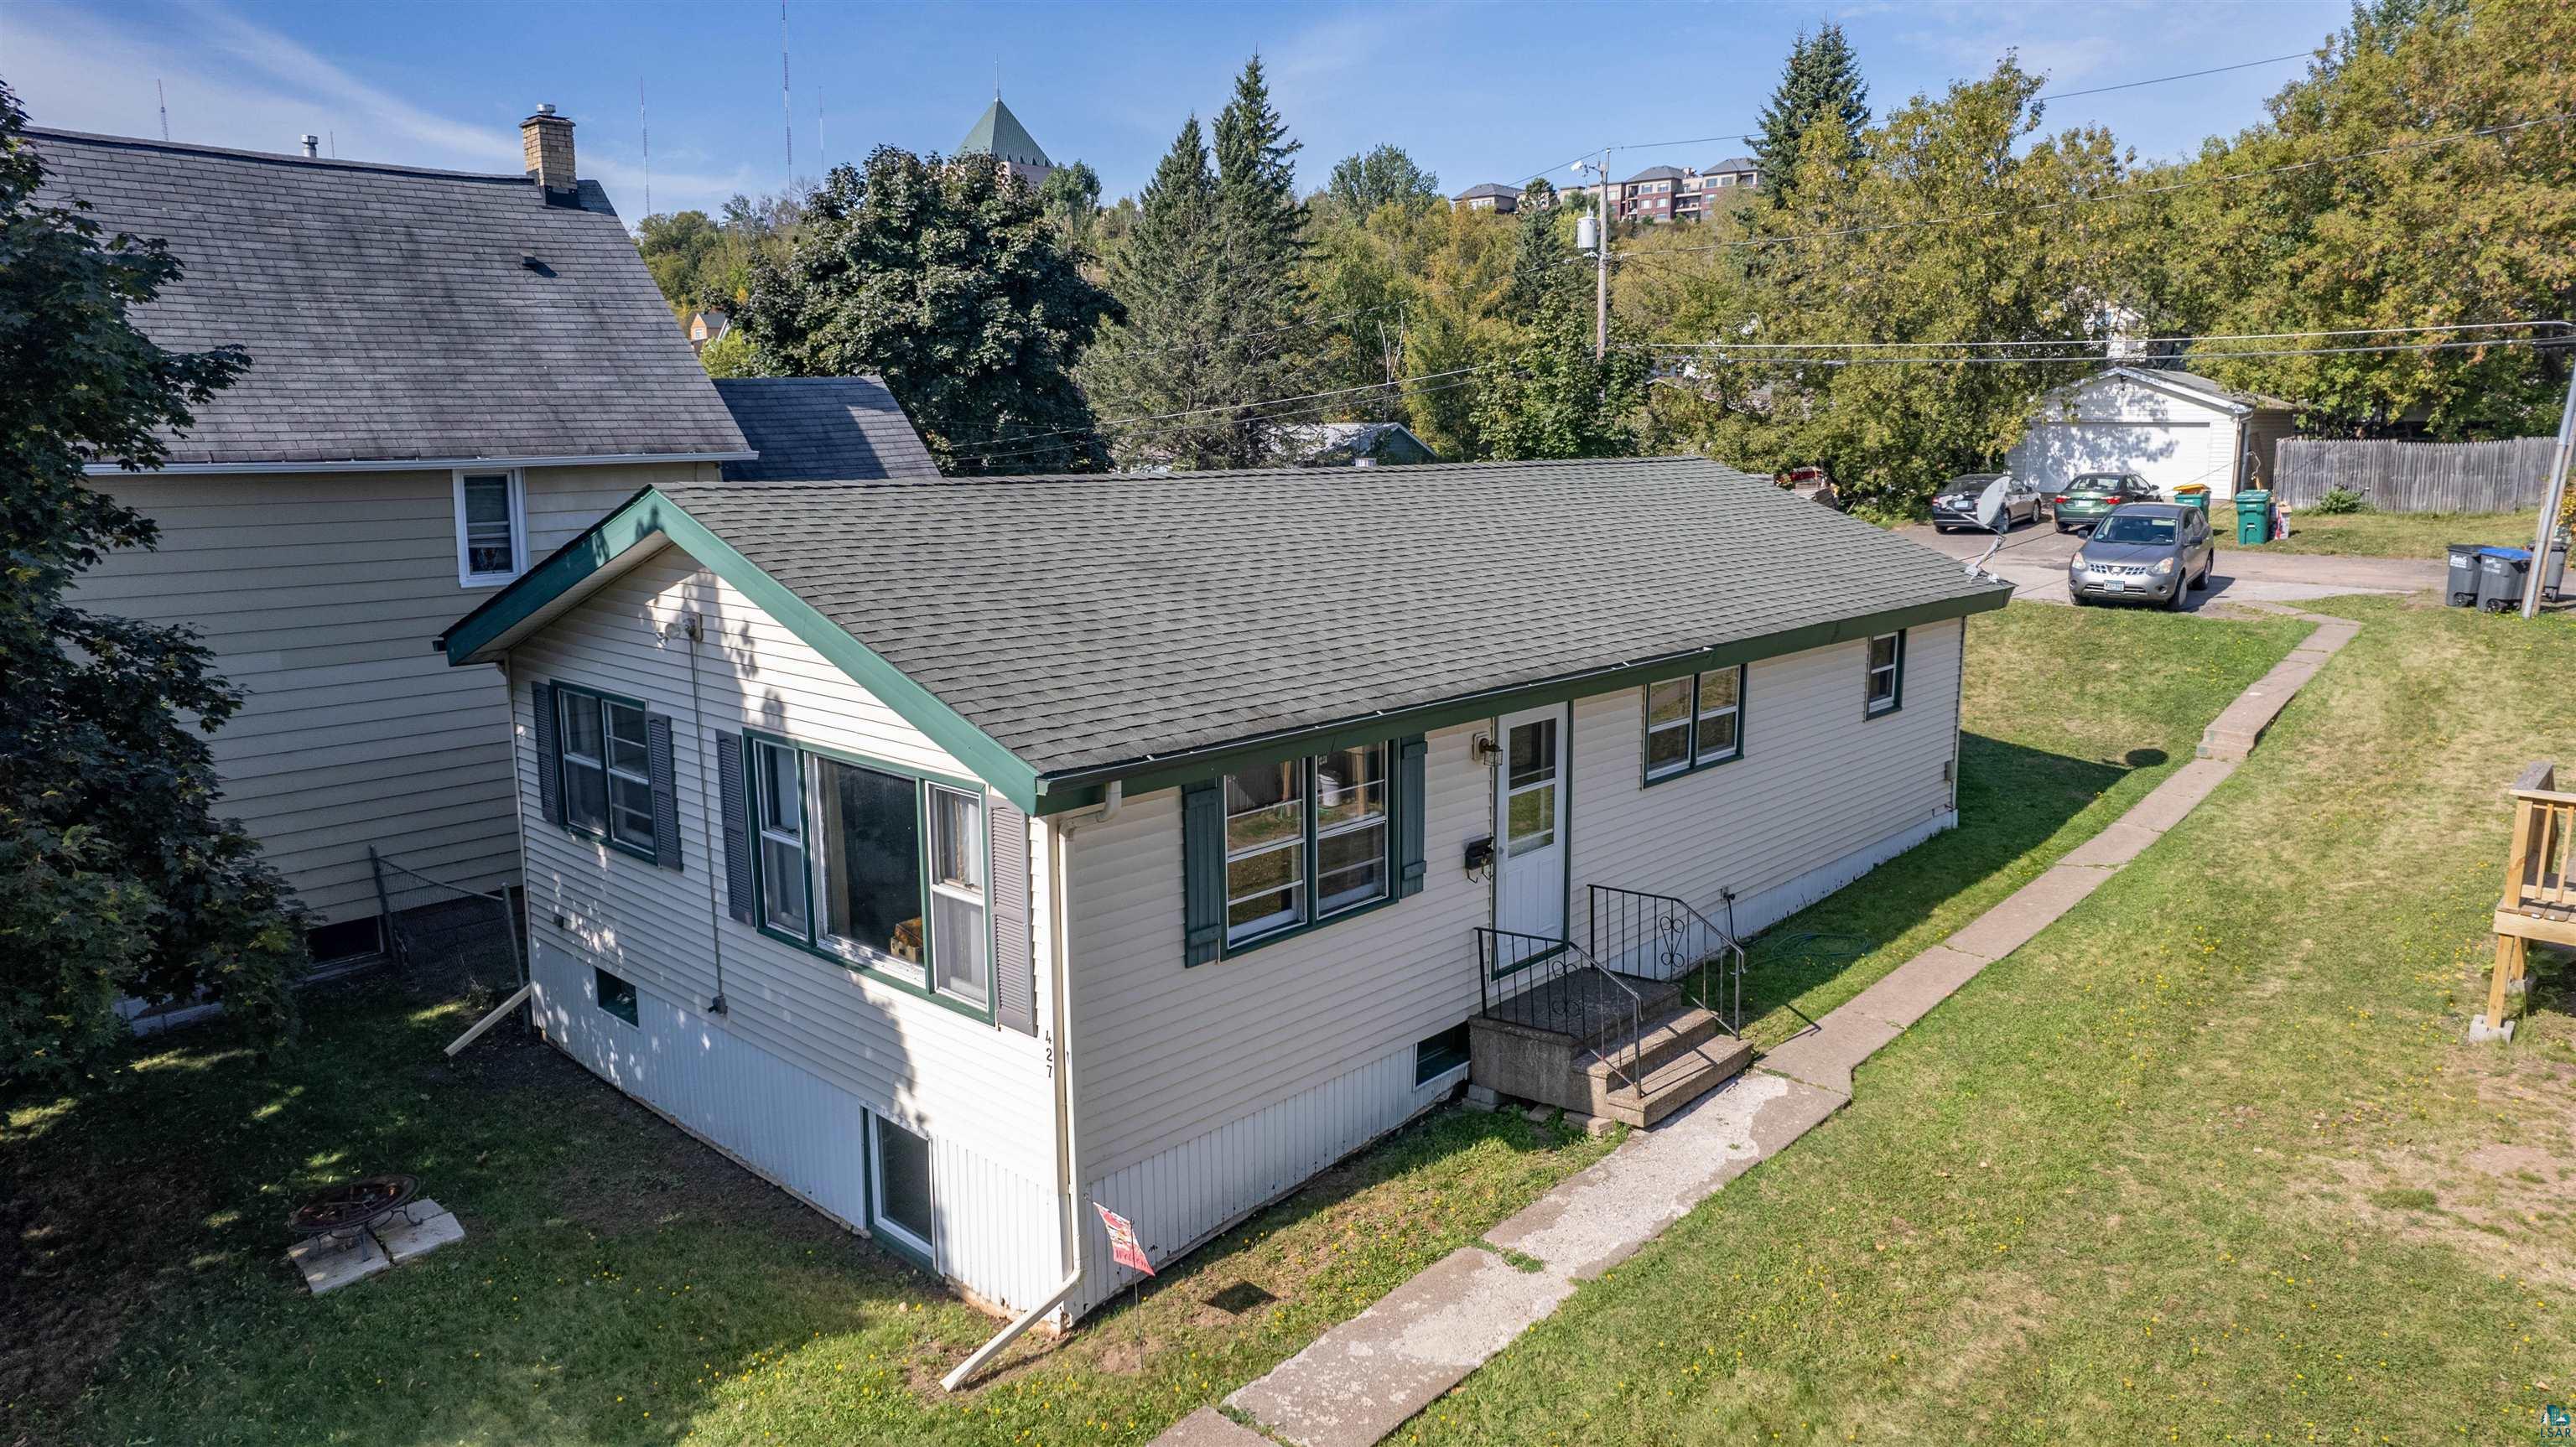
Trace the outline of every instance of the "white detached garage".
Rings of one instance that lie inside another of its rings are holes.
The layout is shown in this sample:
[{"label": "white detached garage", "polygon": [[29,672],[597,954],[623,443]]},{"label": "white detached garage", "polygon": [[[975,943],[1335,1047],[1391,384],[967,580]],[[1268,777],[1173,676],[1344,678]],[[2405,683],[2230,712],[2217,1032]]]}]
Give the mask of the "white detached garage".
[{"label": "white detached garage", "polygon": [[2274,455],[2279,439],[2295,433],[2294,404],[2259,394],[2235,391],[2193,373],[2123,366],[2110,369],[2042,395],[2022,438],[2006,456],[2006,467],[2016,475],[2053,487],[2086,472],[2134,472],[2171,497],[2179,486],[2195,483],[2207,485],[2216,498],[2232,497],[2239,488],[2266,486],[2274,475]]}]

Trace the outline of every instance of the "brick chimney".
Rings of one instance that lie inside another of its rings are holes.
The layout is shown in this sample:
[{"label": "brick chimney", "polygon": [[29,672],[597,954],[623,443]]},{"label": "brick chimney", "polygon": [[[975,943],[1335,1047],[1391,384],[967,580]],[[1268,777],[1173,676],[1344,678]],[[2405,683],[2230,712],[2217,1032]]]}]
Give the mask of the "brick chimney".
[{"label": "brick chimney", "polygon": [[521,123],[525,173],[539,182],[549,201],[568,204],[577,191],[572,121],[557,114],[552,104],[542,104]]}]

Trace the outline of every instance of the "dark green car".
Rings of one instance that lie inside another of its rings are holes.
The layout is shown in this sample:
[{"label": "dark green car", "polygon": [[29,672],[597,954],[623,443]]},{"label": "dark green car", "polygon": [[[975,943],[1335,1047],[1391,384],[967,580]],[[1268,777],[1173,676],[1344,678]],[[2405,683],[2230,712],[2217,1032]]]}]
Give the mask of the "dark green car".
[{"label": "dark green car", "polygon": [[2057,529],[2061,534],[2079,526],[2089,528],[2123,503],[2160,501],[2158,489],[2134,473],[2083,473],[2072,478],[2052,496],[2052,509]]}]

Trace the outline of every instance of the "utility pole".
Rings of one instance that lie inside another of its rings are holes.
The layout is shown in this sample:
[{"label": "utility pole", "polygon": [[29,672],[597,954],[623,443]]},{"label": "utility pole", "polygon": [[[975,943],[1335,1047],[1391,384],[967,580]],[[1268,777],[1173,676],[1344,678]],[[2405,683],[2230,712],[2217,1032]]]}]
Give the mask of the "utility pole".
[{"label": "utility pole", "polygon": [[2524,587],[2521,614],[2524,619],[2534,619],[2537,615],[2551,540],[2566,499],[2572,447],[2576,447],[2576,365],[2571,365],[2569,390],[2557,436]]},{"label": "utility pole", "polygon": [[1609,307],[1608,262],[1612,232],[1609,201],[1611,182],[1611,148],[1605,146],[1601,172],[1601,201],[1596,253],[1596,361],[1606,361],[1607,324]]}]

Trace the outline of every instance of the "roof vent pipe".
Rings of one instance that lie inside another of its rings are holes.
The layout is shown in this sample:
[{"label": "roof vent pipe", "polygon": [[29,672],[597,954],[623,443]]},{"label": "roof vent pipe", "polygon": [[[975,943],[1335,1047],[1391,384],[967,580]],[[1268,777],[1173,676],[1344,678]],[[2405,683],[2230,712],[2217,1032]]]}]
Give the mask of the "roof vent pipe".
[{"label": "roof vent pipe", "polygon": [[299,136],[303,156],[309,159],[318,158],[320,138],[314,134],[307,133]]}]

